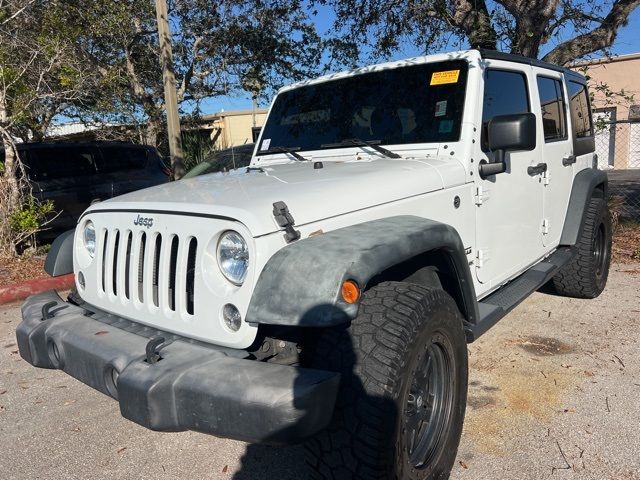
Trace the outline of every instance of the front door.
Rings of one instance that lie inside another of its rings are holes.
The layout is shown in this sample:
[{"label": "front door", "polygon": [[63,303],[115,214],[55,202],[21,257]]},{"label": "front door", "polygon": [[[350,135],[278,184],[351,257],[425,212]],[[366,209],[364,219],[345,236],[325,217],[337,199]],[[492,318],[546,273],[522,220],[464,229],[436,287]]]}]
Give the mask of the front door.
[{"label": "front door", "polygon": [[536,141],[542,146],[542,161],[546,166],[547,170],[538,176],[543,186],[543,199],[542,242],[546,247],[554,247],[558,245],[564,224],[573,180],[573,169],[576,159],[573,153],[573,144],[570,138],[568,123],[567,93],[564,88],[562,73],[545,70],[533,67],[536,80],[535,85],[538,93],[534,107],[536,111],[538,136]]},{"label": "front door", "polygon": [[[477,279],[482,285],[478,293],[483,294],[505,282],[542,256],[541,234],[542,210],[542,184],[537,177],[528,174],[528,167],[537,165],[541,160],[541,147],[538,142],[535,150],[508,152],[505,157],[507,167],[506,172],[476,181],[477,195],[477,247],[475,263]],[[530,66],[519,66],[515,69],[513,63],[487,61],[488,67],[484,73],[484,88],[482,122],[484,131],[489,120],[495,116],[531,112],[533,103],[530,97],[532,89],[530,84],[531,70]],[[484,141],[487,135],[483,132],[481,144],[476,151],[478,160],[487,160],[493,155]]]}]

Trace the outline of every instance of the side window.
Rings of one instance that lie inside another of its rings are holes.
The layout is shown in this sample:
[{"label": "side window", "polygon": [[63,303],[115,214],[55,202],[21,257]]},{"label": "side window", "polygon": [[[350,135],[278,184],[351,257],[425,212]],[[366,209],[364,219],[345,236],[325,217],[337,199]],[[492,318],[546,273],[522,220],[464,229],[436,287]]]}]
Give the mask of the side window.
[{"label": "side window", "polygon": [[562,88],[562,84],[560,80],[550,78],[541,76],[537,76],[537,81],[542,113],[542,119],[545,142],[563,139],[566,139],[566,111]]},{"label": "side window", "polygon": [[146,166],[147,160],[147,152],[142,148],[133,148],[122,146],[115,147],[101,147],[102,157],[98,159],[98,170],[102,173],[107,173],[122,172],[142,169]]},{"label": "side window", "polygon": [[577,138],[590,137],[593,135],[592,122],[590,112],[586,87],[582,84],[572,81],[567,82],[571,112],[572,123],[575,134]]},{"label": "side window", "polygon": [[96,167],[95,163],[96,153],[95,149],[88,147],[75,146],[65,147],[54,146],[29,149],[28,157],[25,160],[25,167],[30,178],[36,181],[42,181],[66,178],[72,178],[94,174],[96,173]]},{"label": "side window", "polygon": [[486,126],[489,120],[496,116],[530,112],[530,108],[527,83],[525,75],[519,72],[493,69],[488,69],[485,75],[482,121],[483,122],[482,135],[482,146],[483,150],[487,151],[486,136]]}]

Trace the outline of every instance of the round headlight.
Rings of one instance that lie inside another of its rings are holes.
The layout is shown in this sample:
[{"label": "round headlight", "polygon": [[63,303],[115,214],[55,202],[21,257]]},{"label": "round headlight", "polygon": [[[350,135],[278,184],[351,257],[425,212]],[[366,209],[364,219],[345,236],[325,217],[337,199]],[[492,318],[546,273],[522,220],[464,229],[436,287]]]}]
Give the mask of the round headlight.
[{"label": "round headlight", "polygon": [[236,285],[241,285],[245,279],[248,270],[249,260],[249,252],[247,244],[241,235],[234,231],[227,231],[221,235],[218,243],[217,252],[217,258],[219,267],[224,276],[232,283]]},{"label": "round headlight", "polygon": [[96,244],[96,235],[94,226],[91,221],[87,221],[85,225],[83,235],[84,245],[87,251],[92,258],[95,254]]}]

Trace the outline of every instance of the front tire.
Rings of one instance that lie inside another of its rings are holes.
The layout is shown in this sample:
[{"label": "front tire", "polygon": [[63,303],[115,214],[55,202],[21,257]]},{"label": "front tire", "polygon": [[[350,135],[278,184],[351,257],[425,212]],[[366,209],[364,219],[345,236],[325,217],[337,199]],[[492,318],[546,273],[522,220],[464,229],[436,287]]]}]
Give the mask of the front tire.
[{"label": "front tire", "polygon": [[578,298],[586,298],[591,299],[600,295],[606,285],[610,266],[612,237],[610,216],[606,201],[601,198],[592,198],[587,207],[584,225],[576,246],[576,253],[570,262],[563,266],[553,279],[554,288],[560,295]]},{"label": "front tire", "polygon": [[312,367],[341,372],[342,378],[333,419],[330,426],[305,444],[306,460],[311,470],[311,478],[336,480],[361,479],[435,480],[447,479],[454,463],[463,425],[467,388],[467,351],[462,318],[453,299],[443,290],[396,282],[387,282],[375,286],[364,294],[358,317],[347,327],[325,330],[317,342],[310,362]]}]

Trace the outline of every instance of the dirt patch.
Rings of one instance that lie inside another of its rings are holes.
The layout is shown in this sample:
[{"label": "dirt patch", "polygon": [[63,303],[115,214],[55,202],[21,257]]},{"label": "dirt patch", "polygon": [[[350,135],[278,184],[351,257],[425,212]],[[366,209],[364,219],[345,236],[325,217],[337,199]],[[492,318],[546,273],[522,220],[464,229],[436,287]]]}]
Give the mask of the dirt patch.
[{"label": "dirt patch", "polygon": [[613,261],[620,263],[626,263],[637,262],[640,258],[640,223],[633,221],[623,221],[617,225],[614,235],[612,249]]},{"label": "dirt patch", "polygon": [[531,336],[511,342],[518,346],[527,352],[539,356],[561,355],[571,353],[575,351],[574,347],[555,338],[535,336]]},{"label": "dirt patch", "polygon": [[24,282],[31,279],[46,277],[48,276],[43,268],[44,266],[45,256],[24,256],[16,258],[2,256],[0,259],[0,288],[14,284]]}]

